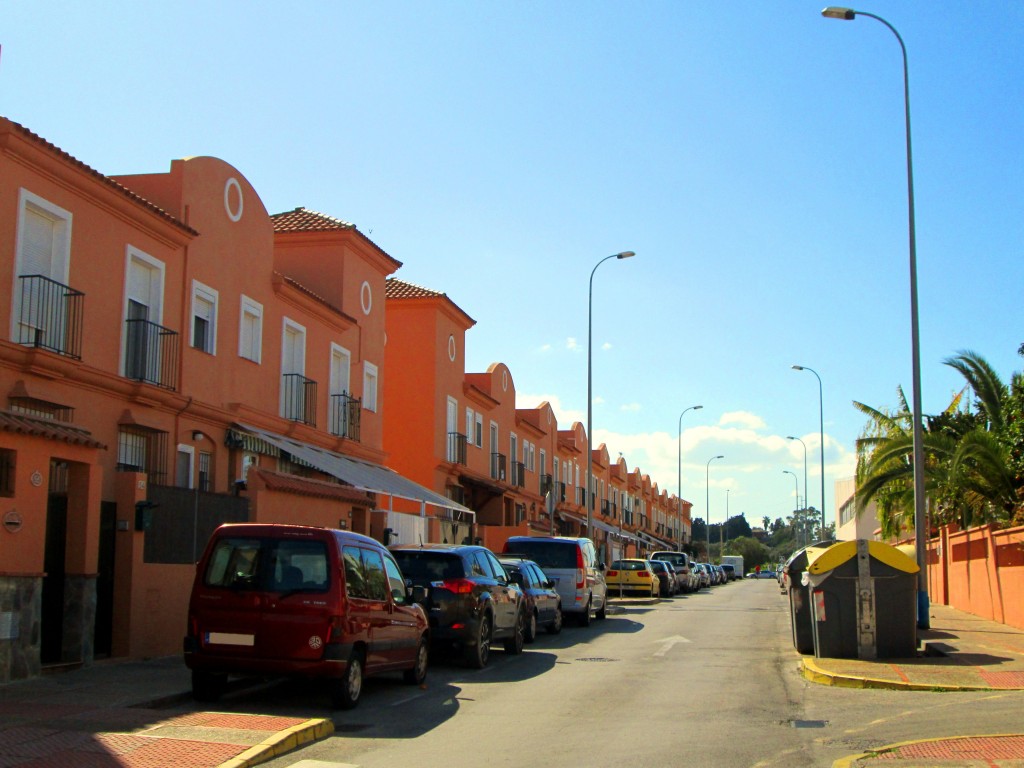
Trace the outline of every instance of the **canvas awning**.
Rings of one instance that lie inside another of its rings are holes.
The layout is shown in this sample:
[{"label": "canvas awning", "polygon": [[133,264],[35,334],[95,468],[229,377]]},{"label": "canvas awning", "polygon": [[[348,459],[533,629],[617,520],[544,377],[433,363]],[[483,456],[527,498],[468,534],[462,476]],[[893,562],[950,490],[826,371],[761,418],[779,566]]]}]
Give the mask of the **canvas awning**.
[{"label": "canvas awning", "polygon": [[230,437],[243,444],[266,446],[278,451],[287,453],[292,459],[321,471],[361,491],[414,501],[475,516],[474,511],[463,505],[414,482],[387,467],[351,457],[281,435],[242,424],[235,424]]}]

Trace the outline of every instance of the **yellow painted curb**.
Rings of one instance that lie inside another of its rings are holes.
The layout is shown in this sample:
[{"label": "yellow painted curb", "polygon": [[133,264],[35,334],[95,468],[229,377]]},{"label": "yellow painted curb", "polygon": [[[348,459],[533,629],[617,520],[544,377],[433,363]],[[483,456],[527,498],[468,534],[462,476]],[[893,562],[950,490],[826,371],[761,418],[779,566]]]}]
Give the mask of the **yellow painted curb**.
[{"label": "yellow painted curb", "polygon": [[808,657],[801,657],[801,667],[803,676],[810,681],[818,684],[849,688],[901,690],[965,692],[965,691],[1016,690],[1010,689],[994,688],[990,686],[974,686],[939,684],[914,683],[849,675],[841,675],[824,670]]},{"label": "yellow painted curb", "polygon": [[220,764],[217,768],[249,768],[291,751],[307,743],[325,738],[334,732],[333,722],[325,719],[312,719],[275,733],[260,743],[248,749],[232,759]]},{"label": "yellow painted curb", "polygon": [[907,746],[918,744],[976,738],[1014,738],[1024,736],[1024,734],[1015,733],[1013,734],[990,734],[962,735],[951,737],[946,737],[912,740],[885,745],[869,752],[839,758],[832,763],[832,768],[851,768],[857,760],[877,758],[886,753]]}]

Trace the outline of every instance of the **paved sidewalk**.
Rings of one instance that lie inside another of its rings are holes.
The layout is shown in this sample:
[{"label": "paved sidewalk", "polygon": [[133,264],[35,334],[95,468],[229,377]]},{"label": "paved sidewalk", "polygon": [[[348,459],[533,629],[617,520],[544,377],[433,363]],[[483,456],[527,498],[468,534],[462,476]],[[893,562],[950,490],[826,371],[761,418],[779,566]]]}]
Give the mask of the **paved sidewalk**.
[{"label": "paved sidewalk", "polygon": [[155,768],[163,765],[178,768],[241,768],[261,762],[333,733],[331,720],[210,712],[182,712],[171,708],[190,701],[190,675],[179,656],[145,661],[106,661],[84,668],[0,686],[0,768]]},{"label": "paved sidewalk", "polygon": [[[915,658],[870,661],[800,657],[804,677],[816,683],[855,688],[881,688],[914,691],[1024,690],[1024,631],[977,617],[947,606],[935,605],[930,607],[931,629],[918,631],[923,655]],[[881,745],[871,752],[848,756],[834,762],[833,768],[874,766],[897,761],[902,768],[918,768],[944,766],[963,768],[978,766],[1007,768],[1024,765],[1024,733],[1012,734],[952,734],[947,737]]]}]

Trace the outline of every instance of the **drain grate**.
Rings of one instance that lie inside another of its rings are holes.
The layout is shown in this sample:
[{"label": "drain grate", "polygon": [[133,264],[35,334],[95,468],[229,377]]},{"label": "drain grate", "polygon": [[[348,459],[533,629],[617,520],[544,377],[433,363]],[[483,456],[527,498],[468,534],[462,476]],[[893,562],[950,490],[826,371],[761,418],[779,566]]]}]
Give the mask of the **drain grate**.
[{"label": "drain grate", "polygon": [[353,733],[365,730],[371,728],[370,724],[334,723],[334,729],[336,733]]},{"label": "drain grate", "polygon": [[789,722],[793,728],[823,728],[828,725],[828,721],[824,720],[790,720]]},{"label": "drain grate", "polygon": [[581,657],[574,660],[581,662],[597,662],[601,663],[606,662],[615,662],[619,660],[610,658],[603,657]]}]

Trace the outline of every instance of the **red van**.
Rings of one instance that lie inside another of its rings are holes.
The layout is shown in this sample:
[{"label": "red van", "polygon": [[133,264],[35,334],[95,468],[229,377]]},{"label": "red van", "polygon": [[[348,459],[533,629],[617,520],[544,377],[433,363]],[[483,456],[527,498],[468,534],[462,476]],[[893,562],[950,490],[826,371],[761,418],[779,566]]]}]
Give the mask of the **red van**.
[{"label": "red van", "polygon": [[333,706],[348,709],[358,704],[364,676],[402,670],[406,683],[421,684],[427,672],[429,645],[428,620],[419,603],[424,598],[422,589],[409,591],[395,559],[378,541],[352,532],[305,526],[243,523],[222,525],[214,532],[199,562],[190,600],[184,648],[185,663],[192,671],[193,697],[200,701],[215,701],[224,690],[228,675],[271,677],[286,676],[328,679]]}]

